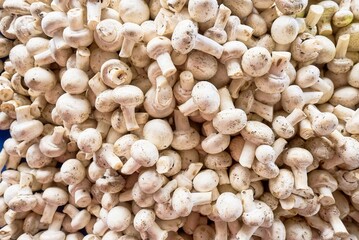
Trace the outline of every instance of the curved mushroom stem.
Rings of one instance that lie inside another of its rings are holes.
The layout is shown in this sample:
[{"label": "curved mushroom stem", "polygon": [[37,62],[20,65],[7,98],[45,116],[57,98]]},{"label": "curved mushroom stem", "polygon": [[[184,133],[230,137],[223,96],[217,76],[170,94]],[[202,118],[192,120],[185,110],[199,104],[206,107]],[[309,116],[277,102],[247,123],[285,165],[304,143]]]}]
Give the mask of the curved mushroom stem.
[{"label": "curved mushroom stem", "polygon": [[303,120],[307,117],[306,115],[301,109],[297,108],[293,110],[292,113],[289,114],[286,118],[289,123],[293,126],[294,126]]},{"label": "curved mushroom stem", "polygon": [[242,151],[242,152],[239,158],[239,163],[244,167],[251,168],[252,165],[255,157],[255,152],[257,145],[247,140],[244,145]]},{"label": "curved mushroom stem", "polygon": [[283,138],[278,138],[273,144],[272,146],[274,150],[275,154],[275,155],[274,162],[284,150],[287,143],[287,141]]},{"label": "curved mushroom stem", "polygon": [[201,51],[214,56],[218,59],[221,57],[223,50],[223,46],[219,44],[213,40],[204,36],[200,34],[197,34],[196,36],[194,49]]},{"label": "curved mushroom stem", "polygon": [[253,104],[251,108],[252,112],[256,113],[257,115],[270,122],[274,121],[273,120],[273,106],[267,105],[260,102],[254,99]]},{"label": "curved mushroom stem", "polygon": [[215,239],[228,239],[228,231],[227,222],[223,221],[219,220],[221,221],[215,221],[215,228],[216,234]]},{"label": "curved mushroom stem", "polygon": [[185,116],[182,112],[178,110],[174,110],[174,114],[173,112],[175,125],[177,131],[186,131],[190,129],[191,128],[188,117]]},{"label": "curved mushroom stem", "polygon": [[232,98],[229,91],[226,87],[222,87],[224,88],[219,89],[220,101],[220,109],[221,111],[229,109],[233,109],[235,108],[234,104],[232,100]]},{"label": "curved mushroom stem", "polygon": [[269,72],[275,75],[279,75],[283,74],[284,71],[287,66],[288,62],[289,62],[291,57],[291,53],[290,52],[278,51],[273,51],[272,54],[272,64]]},{"label": "curved mushroom stem", "polygon": [[125,121],[126,127],[128,131],[132,131],[138,129],[139,127],[139,126],[136,120],[135,113],[135,106],[122,106],[121,104],[121,110],[122,110]]},{"label": "curved mushroom stem", "polygon": [[340,36],[337,42],[336,48],[336,52],[335,57],[336,59],[345,58],[346,56],[347,51],[350,39],[350,34],[345,34],[341,36]]},{"label": "curved mushroom stem", "polygon": [[51,134],[51,139],[50,141],[55,144],[59,144],[63,141],[63,137],[64,137],[66,130],[62,127],[58,126],[56,127],[55,127],[52,136]]},{"label": "curved mushroom stem", "polygon": [[156,80],[156,87],[155,104],[158,105],[158,108],[166,108],[171,104],[173,97],[173,93],[172,88],[166,78],[166,77],[162,76],[157,77]]},{"label": "curved mushroom stem", "polygon": [[338,118],[339,119],[347,122],[348,121],[354,116],[355,112],[355,111],[349,108],[343,106],[339,104],[335,107],[333,112]]}]

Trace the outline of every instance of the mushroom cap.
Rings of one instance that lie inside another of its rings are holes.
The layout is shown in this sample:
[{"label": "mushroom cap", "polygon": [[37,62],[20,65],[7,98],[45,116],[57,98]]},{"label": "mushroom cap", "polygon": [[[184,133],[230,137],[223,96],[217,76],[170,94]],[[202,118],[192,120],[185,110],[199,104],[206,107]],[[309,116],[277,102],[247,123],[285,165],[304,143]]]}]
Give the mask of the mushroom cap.
[{"label": "mushroom cap", "polygon": [[137,141],[131,146],[131,156],[136,162],[145,167],[149,167],[154,165],[158,159],[159,158],[159,154],[158,150],[154,144],[147,140],[142,139]]},{"label": "mushroom cap", "polygon": [[91,214],[86,210],[82,210],[73,218],[71,222],[71,226],[76,229],[81,229],[85,227],[89,222],[91,218]]},{"label": "mushroom cap", "polygon": [[213,122],[213,126],[219,133],[226,134],[235,134],[241,131],[245,126],[247,122],[247,116],[245,112],[241,109],[227,109],[220,112],[216,114],[216,115],[212,121]]},{"label": "mushroom cap", "polygon": [[246,91],[241,91],[241,92],[238,97],[236,101],[235,100],[235,105],[240,108],[246,113],[248,113],[250,112],[254,102],[255,101],[253,93],[251,90],[244,90]]},{"label": "mushroom cap", "polygon": [[77,144],[80,150],[86,153],[93,153],[100,149],[102,144],[102,137],[100,132],[93,128],[87,128],[79,134],[77,141]]},{"label": "mushroom cap", "polygon": [[273,162],[275,161],[276,153],[272,146],[266,145],[261,145],[257,147],[255,151],[255,155],[258,161],[262,163],[268,163]]},{"label": "mushroom cap", "polygon": [[119,51],[121,48],[123,40],[123,35],[122,37],[121,32],[122,24],[118,21],[114,19],[105,19],[100,21],[97,25],[95,30],[94,31],[94,39],[99,48],[100,48],[105,51]]},{"label": "mushroom cap", "polygon": [[48,204],[59,206],[64,205],[68,202],[68,193],[64,190],[58,187],[50,187],[44,190],[42,197]]},{"label": "mushroom cap", "polygon": [[305,141],[304,145],[304,149],[305,148],[310,151],[314,158],[315,159],[321,161],[330,159],[334,157],[335,151],[328,140],[324,138],[318,137],[314,137],[316,138],[311,138]]},{"label": "mushroom cap", "polygon": [[313,118],[311,122],[313,130],[317,135],[322,136],[328,135],[336,129],[339,123],[338,118],[333,113],[325,112]]},{"label": "mushroom cap", "polygon": [[147,209],[141,209],[135,216],[133,222],[134,226],[137,231],[142,232],[146,231],[151,227],[152,227],[155,221],[156,216],[154,212],[154,211]]},{"label": "mushroom cap", "polygon": [[292,85],[282,92],[282,97],[281,102],[282,106],[285,111],[290,113],[292,111],[296,108],[298,108],[302,109],[305,103],[304,102],[304,98],[302,89],[298,86],[296,85]]},{"label": "mushroom cap", "polygon": [[112,230],[117,232],[119,231],[123,231],[129,227],[131,222],[132,217],[131,213],[128,209],[128,208],[121,206],[116,206],[109,211],[107,217],[107,226]]},{"label": "mushroom cap", "polygon": [[249,49],[243,54],[241,64],[242,62],[242,67],[245,72],[249,75],[253,77],[259,77],[264,75],[269,72],[269,70],[271,67],[272,61],[270,52],[265,48],[263,47],[254,47]]},{"label": "mushroom cap", "polygon": [[211,114],[215,112],[219,109],[220,103],[220,97],[217,89],[214,85],[209,82],[205,81],[200,81],[202,82],[199,82],[193,87],[192,94],[191,93],[194,102],[198,107],[198,109],[202,112],[207,114]]},{"label": "mushroom cap", "polygon": [[[122,61],[118,59],[109,59],[102,64],[100,69],[101,75],[101,80],[108,86],[112,88],[115,88],[120,85],[128,84],[131,82],[133,74],[130,68],[127,64]],[[116,75],[112,74],[111,75],[111,71],[115,71]]]},{"label": "mushroom cap", "polygon": [[160,119],[155,119],[148,121],[144,126],[143,131],[143,135],[144,139],[150,141],[154,144],[155,144],[158,149],[161,150],[168,148],[171,144],[173,139],[173,132],[171,127],[167,121]]},{"label": "mushroom cap", "polygon": [[70,124],[75,124],[84,122],[89,116],[91,112],[91,105],[87,98],[85,96],[81,95],[74,95],[66,93],[59,97],[56,103],[56,111],[62,120]]},{"label": "mushroom cap", "polygon": [[224,151],[229,145],[231,140],[229,135],[221,134],[211,134],[204,139],[202,140],[201,145],[204,151],[210,154],[215,154]]},{"label": "mushroom cap", "polygon": [[40,235],[39,239],[42,240],[59,239],[65,239],[66,237],[65,233],[63,231],[57,230],[46,230],[48,231],[45,231]]},{"label": "mushroom cap", "polygon": [[290,170],[286,169],[280,169],[278,174],[275,178],[269,179],[269,190],[273,196],[279,199],[284,199],[289,197],[294,187],[294,176],[292,172]]},{"label": "mushroom cap", "polygon": [[130,22],[127,22],[122,25],[122,27],[121,32],[125,39],[128,39],[137,42],[142,40],[144,36],[144,33],[142,29],[138,24]]},{"label": "mushroom cap", "polygon": [[206,167],[207,168],[215,170],[226,169],[232,165],[232,159],[231,155],[227,152],[224,151],[219,153],[213,154],[207,154],[204,158],[204,164]]},{"label": "mushroom cap", "polygon": [[118,138],[114,144],[114,152],[117,156],[121,157],[122,156],[126,157],[127,159],[130,158],[130,149],[132,145],[135,141],[139,140],[139,138],[137,135],[133,134],[127,134],[123,136],[119,138]]},{"label": "mushroom cap", "polygon": [[173,133],[173,139],[171,143],[171,147],[177,150],[187,150],[191,149],[195,147],[199,144],[201,139],[200,135],[194,128],[190,128],[188,131],[180,130],[175,130]]},{"label": "mushroom cap", "polygon": [[37,199],[34,195],[30,194],[22,194],[20,193],[17,197],[16,195],[13,199],[12,198],[8,204],[9,208],[16,212],[24,212],[32,210],[37,204]]},{"label": "mushroom cap", "polygon": [[319,68],[313,65],[309,65],[299,69],[297,72],[295,83],[302,88],[307,88],[311,86],[317,82],[319,77],[320,77],[320,72]]},{"label": "mushroom cap", "polygon": [[86,91],[88,87],[88,83],[89,79],[88,76],[85,71],[82,70],[77,68],[69,68],[62,74],[61,79],[61,85],[63,89],[67,92],[71,94],[80,94]]},{"label": "mushroom cap", "polygon": [[290,148],[284,153],[283,158],[285,164],[291,167],[302,168],[306,169],[313,161],[313,157],[311,153],[307,150],[303,148],[297,147],[293,147],[295,148]]},{"label": "mushroom cap", "polygon": [[275,3],[280,12],[281,12],[285,15],[293,15],[300,12],[306,8],[308,4],[308,0],[291,1],[285,0],[275,0]]},{"label": "mushroom cap", "polygon": [[344,167],[344,169],[350,170],[355,169],[359,167],[359,142],[353,138],[349,137],[346,137],[344,145],[339,146],[337,143],[336,150],[336,151],[338,155],[344,162],[344,166],[340,165],[341,168]]},{"label": "mushroom cap", "polygon": [[42,93],[52,89],[56,84],[57,80],[55,75],[51,70],[40,67],[36,67],[32,68],[25,72],[24,79],[26,85],[33,90],[37,91],[42,92]]},{"label": "mushroom cap", "polygon": [[66,28],[68,25],[68,19],[66,13],[61,11],[53,11],[46,13],[44,17],[41,21],[41,27],[43,31],[46,35],[50,37],[54,37],[55,33],[60,29]]},{"label": "mushroom cap", "polygon": [[142,191],[147,194],[152,194],[154,193],[162,187],[163,183],[163,179],[162,177],[156,170],[152,169],[146,169],[140,173],[138,181],[138,184],[141,190]]},{"label": "mushroom cap", "polygon": [[61,179],[68,185],[72,185],[80,183],[85,177],[86,176],[86,172],[85,168],[81,162],[82,161],[80,161],[76,159],[70,159],[65,161],[62,165],[60,170],[61,174]]},{"label": "mushroom cap", "polygon": [[249,169],[241,166],[240,164],[236,164],[230,167],[229,177],[231,185],[235,190],[240,191],[245,190],[249,188],[251,182],[250,177],[251,173]]},{"label": "mushroom cap", "polygon": [[193,205],[193,203],[191,199],[191,192],[186,188],[182,187],[178,187],[173,193],[172,199],[171,203],[173,208],[176,212],[178,214],[181,216],[187,216],[191,213]]},{"label": "mushroom cap", "polygon": [[197,22],[206,22],[215,17],[217,13],[218,6],[218,2],[215,0],[209,0],[205,1],[197,0],[192,0],[188,2],[188,11],[190,15],[191,18]]},{"label": "mushroom cap", "polygon": [[354,64],[352,60],[348,58],[334,58],[331,62],[327,63],[327,66],[329,70],[335,73],[345,73],[349,71]]},{"label": "mushroom cap", "polygon": [[198,29],[196,25],[190,20],[183,20],[177,24],[172,34],[171,42],[172,44],[173,49],[182,54],[186,54],[190,52],[195,46],[196,41],[195,40],[198,33]]},{"label": "mushroom cap", "polygon": [[208,169],[201,171],[194,177],[193,182],[193,186],[196,191],[202,192],[206,192],[211,191],[215,189],[219,183],[219,177],[217,173],[214,170]]},{"label": "mushroom cap", "polygon": [[158,36],[150,40],[147,44],[147,53],[150,58],[155,59],[160,55],[164,53],[171,53],[172,49],[171,40],[166,37],[162,36]]},{"label": "mushroom cap", "polygon": [[231,41],[227,42],[223,45],[224,49],[224,50],[220,59],[221,63],[225,64],[226,62],[227,61],[231,59],[240,59],[242,56],[248,49],[246,45],[240,41]]},{"label": "mushroom cap", "polygon": [[100,191],[104,192],[105,193],[117,193],[119,192],[124,188],[125,184],[125,179],[120,175],[113,175],[107,176],[109,175],[104,175],[104,176],[96,180],[96,185]]},{"label": "mushroom cap", "polygon": [[282,116],[275,117],[272,123],[272,128],[277,135],[284,138],[291,138],[295,133],[295,129],[289,122],[286,117]]},{"label": "mushroom cap", "polygon": [[26,48],[30,55],[33,56],[47,50],[48,45],[50,40],[42,37],[33,37],[29,39],[26,44]]},{"label": "mushroom cap", "polygon": [[228,222],[232,222],[236,220],[242,215],[243,209],[242,203],[241,199],[237,197],[234,193],[229,192],[225,192],[221,194],[220,194],[216,202],[216,206],[218,213],[219,216],[223,221]]},{"label": "mushroom cap", "polygon": [[253,143],[257,145],[267,144],[268,145],[272,145],[274,141],[275,137],[273,132],[272,129],[265,124],[257,121],[247,121],[247,123],[245,127],[240,132],[244,139]]},{"label": "mushroom cap", "polygon": [[271,35],[273,39],[276,43],[283,44],[289,44],[295,40],[300,29],[299,30],[299,25],[295,18],[288,16],[284,15],[277,18],[276,18],[272,24],[271,29]]},{"label": "mushroom cap", "polygon": [[328,171],[320,170],[316,169],[318,170],[316,170],[309,172],[308,177],[308,182],[309,186],[315,190],[319,188],[324,187],[330,188],[333,193],[338,187],[338,184],[336,180]]},{"label": "mushroom cap", "polygon": [[286,231],[286,235],[287,239],[299,239],[308,240],[312,239],[312,231],[310,227],[304,219],[298,216],[286,219],[284,223]]},{"label": "mushroom cap", "polygon": [[144,95],[141,89],[135,86],[131,85],[123,85],[116,87],[113,91],[113,99],[115,102],[120,104],[126,107],[134,107],[140,105],[144,100]]},{"label": "mushroom cap", "polygon": [[319,212],[320,217],[324,220],[329,222],[331,217],[332,216],[339,217],[340,215],[340,214],[339,210],[335,204],[334,205],[326,206],[322,206]]}]

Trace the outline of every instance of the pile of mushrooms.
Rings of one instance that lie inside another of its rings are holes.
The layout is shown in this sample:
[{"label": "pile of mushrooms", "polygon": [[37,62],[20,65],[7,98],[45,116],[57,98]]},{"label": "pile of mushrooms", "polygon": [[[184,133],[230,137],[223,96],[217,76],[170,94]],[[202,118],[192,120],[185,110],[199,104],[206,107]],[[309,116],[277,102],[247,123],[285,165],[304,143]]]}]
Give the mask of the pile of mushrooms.
[{"label": "pile of mushrooms", "polygon": [[11,137],[6,140],[0,153],[0,239],[39,240],[237,240],[275,239],[280,240],[359,239],[359,0],[61,0],[0,0],[0,130],[10,130]]}]

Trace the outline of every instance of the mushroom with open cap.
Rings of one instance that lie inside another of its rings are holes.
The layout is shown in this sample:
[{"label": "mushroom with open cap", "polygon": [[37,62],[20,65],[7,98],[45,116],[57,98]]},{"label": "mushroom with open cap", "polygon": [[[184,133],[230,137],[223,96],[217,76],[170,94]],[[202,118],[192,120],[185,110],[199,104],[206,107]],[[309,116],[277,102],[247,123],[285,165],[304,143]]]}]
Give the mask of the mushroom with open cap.
[{"label": "mushroom with open cap", "polygon": [[227,74],[230,78],[234,78],[234,79],[238,78],[243,77],[244,74],[241,65],[241,59],[244,53],[248,50],[247,46],[243,43],[239,41],[228,41],[230,42],[226,42],[223,46],[224,48],[223,53],[220,59],[221,63],[225,65],[227,70]]},{"label": "mushroom with open cap", "polygon": [[116,88],[117,86],[129,84],[132,80],[132,76],[133,76],[129,66],[124,62],[118,59],[110,59],[106,61],[100,66],[101,79],[106,85],[112,88]]}]

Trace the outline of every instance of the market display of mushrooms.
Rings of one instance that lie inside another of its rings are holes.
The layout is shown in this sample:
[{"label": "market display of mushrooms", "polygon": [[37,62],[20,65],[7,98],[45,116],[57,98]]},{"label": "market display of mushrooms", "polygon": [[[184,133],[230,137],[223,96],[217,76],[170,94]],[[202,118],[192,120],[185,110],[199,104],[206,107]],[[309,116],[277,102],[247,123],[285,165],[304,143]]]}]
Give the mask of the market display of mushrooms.
[{"label": "market display of mushrooms", "polygon": [[0,137],[3,141],[0,158],[0,240],[270,240],[350,240],[359,239],[359,0],[0,0]]}]

